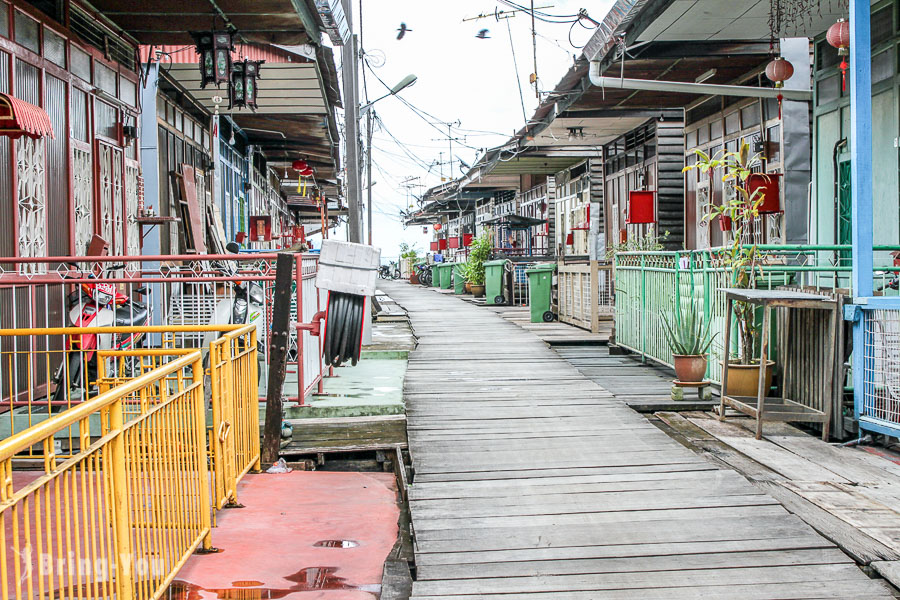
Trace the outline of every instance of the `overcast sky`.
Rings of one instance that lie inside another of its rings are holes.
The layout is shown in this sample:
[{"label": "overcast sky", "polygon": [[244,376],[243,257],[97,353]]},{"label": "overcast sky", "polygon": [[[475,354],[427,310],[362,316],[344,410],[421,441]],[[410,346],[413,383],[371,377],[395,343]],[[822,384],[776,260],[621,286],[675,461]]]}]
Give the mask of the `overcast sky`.
[{"label": "overcast sky", "polygon": [[[534,68],[530,17],[526,12],[498,22],[493,15],[495,9],[511,11],[510,7],[490,0],[458,0],[447,2],[412,0],[363,0],[361,24],[359,17],[359,2],[354,2],[354,32],[362,34],[362,47],[374,69],[366,72],[369,100],[387,93],[372,71],[391,87],[408,74],[416,74],[418,83],[400,93],[408,102],[443,122],[453,122],[453,163],[451,169],[447,125],[427,122],[394,96],[377,102],[375,110],[384,127],[376,125],[374,136],[373,173],[374,245],[381,247],[383,257],[396,257],[400,242],[408,242],[425,251],[432,234],[425,234],[421,226],[404,229],[398,211],[409,207],[408,194],[417,194],[441,182],[441,170],[447,179],[461,175],[458,158],[471,165],[481,149],[503,144],[525,121],[517,83],[521,83],[525,112],[530,118],[538,103],[528,79]],[[539,87],[550,91],[568,69],[593,31],[577,25],[536,22]],[[553,15],[572,15],[584,7],[592,18],[602,21],[613,1],[607,0],[593,1],[548,0],[534,5]],[[409,29],[402,40],[395,39],[402,21]],[[407,191],[403,181],[415,177],[416,186]],[[518,69],[516,75],[510,41],[511,32]],[[487,40],[475,37],[480,29],[488,29]],[[490,18],[462,22],[466,19],[488,13]],[[365,118],[359,131],[365,132]]]}]

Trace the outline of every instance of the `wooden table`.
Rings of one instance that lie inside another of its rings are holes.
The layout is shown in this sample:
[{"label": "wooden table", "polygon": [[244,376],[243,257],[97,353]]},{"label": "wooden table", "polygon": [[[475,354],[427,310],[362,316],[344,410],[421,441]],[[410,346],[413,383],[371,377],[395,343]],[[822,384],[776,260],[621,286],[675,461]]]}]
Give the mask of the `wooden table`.
[{"label": "wooden table", "polygon": [[[782,421],[822,423],[822,439],[827,439],[830,431],[831,415],[831,402],[825,404],[825,411],[821,411],[787,398],[785,391],[781,398],[769,397],[765,384],[767,353],[770,335],[770,315],[773,308],[786,308],[785,326],[789,326],[792,310],[830,310],[829,328],[831,332],[826,347],[826,363],[823,374],[833,386],[836,338],[838,324],[837,303],[832,298],[814,293],[795,291],[726,288],[726,321],[724,345],[726,357],[723,367],[720,418],[724,420],[726,404],[740,412],[756,419],[756,440],[761,438],[763,421]],[[733,304],[737,301],[763,307],[763,318],[760,345],[760,365],[757,397],[726,395],[729,366],[727,358],[730,348],[733,312]],[[782,389],[787,390],[787,382],[793,374],[786,368],[782,376]],[[792,340],[787,336],[786,346],[783,350],[785,356],[791,352]]]}]

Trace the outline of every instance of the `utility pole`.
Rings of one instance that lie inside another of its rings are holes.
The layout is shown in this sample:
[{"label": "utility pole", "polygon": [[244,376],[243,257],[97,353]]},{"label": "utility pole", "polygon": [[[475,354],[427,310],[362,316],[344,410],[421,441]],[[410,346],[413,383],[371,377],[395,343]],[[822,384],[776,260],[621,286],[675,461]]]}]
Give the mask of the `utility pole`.
[{"label": "utility pole", "polygon": [[[449,167],[448,179],[452,180],[454,176],[454,169],[453,171],[454,160],[452,150],[453,141],[465,142],[466,137],[458,138],[453,137],[452,132],[452,127],[461,125],[461,122],[458,120],[451,123],[441,123],[448,127],[448,133],[447,140],[449,143],[449,155],[448,159]],[[442,167],[443,169],[442,152],[439,152],[441,168],[441,179],[443,182],[443,174]],[[445,141],[442,139],[433,137],[431,141]]]},{"label": "utility pole", "polygon": [[368,186],[367,195],[367,242],[369,246],[373,245],[373,228],[372,167],[373,114],[374,110],[370,107],[367,113],[367,182]]},{"label": "utility pole", "polygon": [[348,44],[342,46],[342,67],[345,99],[344,103],[345,107],[346,182],[348,205],[348,235],[349,241],[357,243],[362,242],[360,203],[361,196],[360,189],[361,179],[359,155],[359,134],[358,130],[359,120],[358,85],[357,79],[358,41],[357,35],[353,34]]},{"label": "utility pole", "polygon": [[531,0],[531,24],[533,43],[533,51],[534,71],[533,75],[536,98],[540,99],[540,93],[539,91],[538,76],[537,55],[536,40],[535,9],[533,0]]}]

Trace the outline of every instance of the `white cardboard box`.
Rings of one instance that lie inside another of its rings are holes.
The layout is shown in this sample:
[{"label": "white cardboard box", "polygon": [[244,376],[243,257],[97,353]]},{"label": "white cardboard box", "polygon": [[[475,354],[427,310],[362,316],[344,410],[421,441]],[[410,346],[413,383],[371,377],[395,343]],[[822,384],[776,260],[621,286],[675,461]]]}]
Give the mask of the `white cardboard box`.
[{"label": "white cardboard box", "polygon": [[342,241],[326,239],[322,241],[317,273],[316,284],[318,288],[333,291],[359,295],[371,296],[375,294],[376,288],[377,273],[380,263],[381,250],[372,246]]}]

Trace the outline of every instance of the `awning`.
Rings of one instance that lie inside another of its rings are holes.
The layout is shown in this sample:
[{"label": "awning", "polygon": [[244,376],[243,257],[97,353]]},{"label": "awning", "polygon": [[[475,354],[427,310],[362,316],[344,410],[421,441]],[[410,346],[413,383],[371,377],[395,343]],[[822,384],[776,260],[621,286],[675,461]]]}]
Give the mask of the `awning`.
[{"label": "awning", "polygon": [[526,229],[530,227],[542,225],[547,222],[546,220],[534,218],[526,216],[514,214],[508,214],[490,218],[484,221],[484,225],[500,225],[505,226],[511,229]]},{"label": "awning", "polygon": [[23,135],[37,139],[47,135],[54,137],[53,129],[48,115],[42,108],[7,94],[0,93],[0,135],[7,136],[13,139],[17,139]]}]

